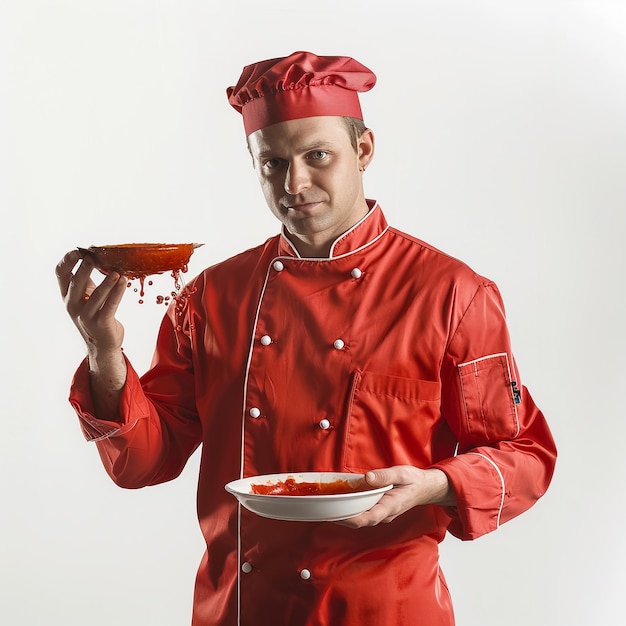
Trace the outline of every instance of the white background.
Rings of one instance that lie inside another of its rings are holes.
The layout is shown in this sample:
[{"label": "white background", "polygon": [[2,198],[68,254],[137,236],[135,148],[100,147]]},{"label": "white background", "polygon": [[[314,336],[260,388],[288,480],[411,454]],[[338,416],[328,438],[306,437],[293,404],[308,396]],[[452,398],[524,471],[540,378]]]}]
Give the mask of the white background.
[{"label": "white background", "polygon": [[[66,398],[71,377],[85,350],[60,301],[53,266],[71,247],[130,241],[199,241],[207,244],[193,255],[189,276],[276,233],[278,225],[265,206],[246,152],[241,119],[226,103],[225,88],[235,83],[244,64],[300,50],[354,56],[378,73],[378,86],[361,98],[367,123],[377,134],[377,156],[366,175],[366,195],[379,199],[391,223],[461,258],[499,284],[505,299],[515,351],[524,380],[550,421],[561,455],[549,494],[527,514],[472,544],[447,538],[441,553],[460,626],[609,626],[623,624],[622,598],[626,585],[624,422],[624,251],[626,188],[626,3],[619,1],[495,0],[273,1],[147,0],[4,0],[0,6],[0,205],[2,209],[2,325],[0,470],[0,623],[10,625],[175,626],[189,623],[193,578],[203,549],[195,517],[196,454],[178,481],[148,489],[124,492],[105,477],[94,446],[85,442]],[[162,309],[149,296],[142,306],[130,291],[119,314],[127,330],[125,350],[141,372],[148,366]],[[170,288],[164,276],[154,291]]]}]

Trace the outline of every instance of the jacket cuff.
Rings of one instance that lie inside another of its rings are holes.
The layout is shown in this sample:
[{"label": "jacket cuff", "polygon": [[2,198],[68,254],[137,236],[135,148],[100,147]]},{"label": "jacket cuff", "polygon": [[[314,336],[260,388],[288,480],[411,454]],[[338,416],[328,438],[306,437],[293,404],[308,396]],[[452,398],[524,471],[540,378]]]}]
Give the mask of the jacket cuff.
[{"label": "jacket cuff", "polygon": [[472,540],[499,528],[504,502],[506,490],[503,473],[493,460],[485,453],[476,451],[462,454],[442,461],[432,466],[446,473],[456,497],[456,507],[445,507],[452,520],[448,529],[450,533],[462,540]]},{"label": "jacket cuff", "polygon": [[[122,390],[119,405],[119,419],[115,421],[99,419],[96,415],[91,391],[88,359],[84,359],[78,368],[73,378],[70,389],[69,400],[77,415],[84,436],[87,441],[96,441],[118,435],[124,434],[133,428],[138,421],[137,416],[144,417],[150,413],[145,398],[137,399],[136,389],[141,388],[138,376],[124,355],[127,367],[127,378],[126,383]],[[131,414],[135,416],[132,420],[128,418]]]}]

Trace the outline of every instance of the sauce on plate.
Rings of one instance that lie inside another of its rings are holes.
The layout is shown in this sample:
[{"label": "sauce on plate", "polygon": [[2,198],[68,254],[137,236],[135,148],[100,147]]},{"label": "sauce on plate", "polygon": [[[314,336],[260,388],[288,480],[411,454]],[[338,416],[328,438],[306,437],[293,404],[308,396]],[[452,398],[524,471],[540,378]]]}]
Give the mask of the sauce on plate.
[{"label": "sauce on plate", "polygon": [[293,477],[289,477],[285,480],[272,483],[262,484],[251,484],[251,493],[262,495],[291,495],[295,496],[308,495],[333,495],[353,493],[371,489],[364,481],[354,482],[340,479],[329,482],[297,482]]}]

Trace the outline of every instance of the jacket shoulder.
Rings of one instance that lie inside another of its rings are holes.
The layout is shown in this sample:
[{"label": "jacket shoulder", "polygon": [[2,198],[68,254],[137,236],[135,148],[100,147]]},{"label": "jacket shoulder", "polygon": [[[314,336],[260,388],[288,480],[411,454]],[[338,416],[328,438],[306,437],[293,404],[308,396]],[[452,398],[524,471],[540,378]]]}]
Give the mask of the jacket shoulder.
[{"label": "jacket shoulder", "polygon": [[428,273],[430,277],[456,284],[460,283],[477,288],[482,285],[491,285],[493,281],[479,274],[466,263],[455,257],[416,237],[390,226],[389,231],[398,246],[402,247],[404,254],[408,255],[415,267],[420,267]]},{"label": "jacket shoulder", "polygon": [[274,236],[259,245],[241,252],[229,258],[214,264],[203,270],[192,282],[196,281],[207,282],[219,282],[227,277],[231,279],[243,278],[248,279],[255,273],[255,269],[261,264],[265,264],[268,258],[271,258],[277,254],[277,246],[278,236]]}]

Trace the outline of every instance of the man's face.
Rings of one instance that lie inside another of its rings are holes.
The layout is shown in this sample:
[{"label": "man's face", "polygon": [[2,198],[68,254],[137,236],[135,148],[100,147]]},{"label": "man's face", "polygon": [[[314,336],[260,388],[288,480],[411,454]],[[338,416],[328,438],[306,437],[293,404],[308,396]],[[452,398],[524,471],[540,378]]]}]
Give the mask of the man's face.
[{"label": "man's face", "polygon": [[357,152],[353,146],[343,118],[327,116],[291,120],[263,128],[251,134],[248,140],[256,171],[266,200],[272,212],[285,226],[297,247],[299,240],[312,247],[321,250],[362,218],[368,209],[363,193],[361,168],[366,167],[373,155],[373,134],[368,130],[358,140]]}]

